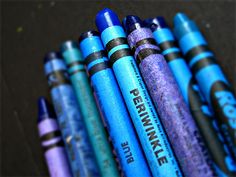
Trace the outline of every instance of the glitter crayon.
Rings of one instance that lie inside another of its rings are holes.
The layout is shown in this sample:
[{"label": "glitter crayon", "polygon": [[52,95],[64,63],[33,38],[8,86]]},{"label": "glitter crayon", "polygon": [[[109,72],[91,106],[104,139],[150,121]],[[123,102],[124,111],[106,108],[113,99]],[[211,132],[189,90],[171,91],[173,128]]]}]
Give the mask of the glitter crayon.
[{"label": "glitter crayon", "polygon": [[174,156],[167,138],[154,107],[145,85],[142,79],[137,66],[126,40],[126,35],[116,14],[111,9],[104,9],[97,14],[96,19],[96,24],[101,34],[102,41],[107,50],[110,64],[111,64],[122,93],[129,112],[137,133],[146,157],[151,171],[154,177],[175,176],[182,176],[179,168]]},{"label": "glitter crayon", "polygon": [[43,147],[44,154],[49,172],[50,176],[53,177],[72,177],[71,171],[64,146],[64,143],[62,139],[59,127],[57,122],[56,117],[52,109],[47,101],[44,97],[40,97],[38,100],[38,128],[42,149]]},{"label": "glitter crayon", "polygon": [[140,146],[138,141],[129,116],[128,112],[126,108],[121,94],[112,70],[108,64],[108,60],[99,36],[99,33],[95,31],[89,31],[82,34],[79,40],[80,42],[80,47],[87,67],[86,68],[89,75],[98,104],[103,115],[104,121],[107,126],[110,137],[116,153],[118,157],[121,167],[125,176],[136,176],[149,177],[151,176]]},{"label": "glitter crayon", "polygon": [[44,63],[45,74],[46,74],[54,107],[58,118],[58,122],[62,133],[62,138],[63,138],[68,155],[72,170],[73,176],[78,177],[88,177],[93,176],[97,177],[100,176],[98,169],[91,146],[90,142],[89,142],[87,133],[83,122],[74,91],[70,83],[69,77],[66,71],[66,66],[60,54],[55,52],[51,52],[46,55]]},{"label": "glitter crayon", "polygon": [[87,129],[90,141],[92,145],[97,163],[102,177],[118,177],[119,175],[118,171],[107,136],[98,110],[96,104],[91,87],[90,86],[89,82],[84,66],[83,58],[76,42],[71,41],[67,41],[61,45],[61,52],[63,56],[65,63],[67,64],[68,72],[69,73],[71,82],[75,90],[75,92],[84,122]]},{"label": "glitter crayon", "polygon": [[191,72],[180,51],[177,45],[173,34],[168,26],[165,21],[164,17],[156,17],[158,18],[144,20],[146,26],[151,28],[153,35],[165,58],[173,74],[184,97],[185,101],[188,105],[193,116],[194,117],[199,129],[201,132],[205,141],[205,143],[208,148],[213,160],[215,169],[219,177],[224,177],[228,176],[231,177],[236,176],[235,162],[232,156],[232,152],[230,153],[223,136],[222,135],[216,122],[216,119],[209,108],[203,96],[201,95],[200,90],[193,77]]},{"label": "glitter crayon", "polygon": [[194,177],[204,176],[205,177],[209,176],[210,177],[214,176],[214,172],[212,168],[211,160],[206,149],[201,136],[198,130],[178,87],[178,86],[164,58],[160,53],[160,50],[157,45],[150,29],[144,26],[140,18],[136,16],[127,16],[123,22],[125,28],[128,35],[127,38],[129,44],[134,53],[134,56],[139,66],[140,71],[143,77],[154,103],[155,103],[159,116],[174,150],[176,157],[177,157],[184,175]]},{"label": "glitter crayon", "polygon": [[205,39],[194,22],[190,19],[183,13],[178,13],[174,19],[174,33],[178,40],[179,45],[191,70],[192,70],[193,74],[196,79],[201,91],[214,112],[218,122],[219,126],[223,133],[229,146],[232,150],[236,158],[236,102],[235,95],[233,94],[231,86],[228,82],[219,66],[216,62],[213,52],[208,48],[208,45]]}]

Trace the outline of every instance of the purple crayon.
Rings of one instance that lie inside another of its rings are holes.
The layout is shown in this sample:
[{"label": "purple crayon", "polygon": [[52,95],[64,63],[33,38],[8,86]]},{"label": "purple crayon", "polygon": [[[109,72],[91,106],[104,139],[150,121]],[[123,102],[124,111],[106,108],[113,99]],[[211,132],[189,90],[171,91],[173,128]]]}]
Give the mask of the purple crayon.
[{"label": "purple crayon", "polygon": [[128,35],[127,39],[130,46],[134,53],[135,58],[138,63],[141,73],[153,100],[160,116],[160,118],[168,136],[180,165],[185,177],[210,177],[217,176],[214,171],[212,161],[210,157],[200,134],[191,115],[178,87],[178,86],[163,56],[160,54],[161,52],[157,45],[150,29],[144,27],[141,20],[135,16],[128,16],[123,20],[123,25],[125,28]]},{"label": "purple crayon", "polygon": [[72,174],[69,165],[65,150],[63,141],[60,135],[60,130],[58,126],[57,122],[55,118],[55,114],[53,112],[50,108],[48,103],[45,98],[41,97],[38,101],[38,129],[41,142],[41,145],[44,151],[44,154],[48,168],[51,177],[72,177]]}]

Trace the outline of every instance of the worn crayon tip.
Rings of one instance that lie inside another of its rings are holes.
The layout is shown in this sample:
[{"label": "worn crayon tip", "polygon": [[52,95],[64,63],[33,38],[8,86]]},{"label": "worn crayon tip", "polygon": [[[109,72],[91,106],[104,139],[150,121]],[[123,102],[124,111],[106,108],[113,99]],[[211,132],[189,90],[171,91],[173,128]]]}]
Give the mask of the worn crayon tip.
[{"label": "worn crayon tip", "polygon": [[68,66],[73,63],[79,61],[83,61],[82,54],[81,56],[81,51],[79,50],[79,46],[78,42],[72,40],[68,40],[61,44],[60,48],[61,54],[65,62]]},{"label": "worn crayon tip", "polygon": [[180,24],[187,22],[185,21],[189,21],[189,18],[183,13],[177,13],[174,18],[174,26],[175,26],[182,25]]},{"label": "worn crayon tip", "polygon": [[144,27],[142,20],[137,16],[129,15],[125,17],[122,22],[124,28],[127,34],[129,34],[133,31],[140,28]]},{"label": "worn crayon tip", "polygon": [[164,17],[160,16],[159,17],[146,19],[144,20],[144,24],[147,28],[148,27],[153,31],[157,30],[158,29],[166,28],[169,26],[165,23],[167,22],[165,21]]},{"label": "worn crayon tip", "polygon": [[100,36],[100,33],[96,31],[92,30],[88,30],[90,31],[87,31],[81,34],[78,41],[79,41],[80,44],[84,39],[94,36]]},{"label": "worn crayon tip", "polygon": [[95,23],[96,21],[96,25],[100,33],[101,33],[107,28],[113,26],[121,26],[121,24],[118,17],[115,12],[114,12],[110,9],[108,8],[106,8],[102,10],[97,13]]},{"label": "worn crayon tip", "polygon": [[78,46],[77,42],[72,40],[68,40],[68,41],[63,42],[60,47],[60,51],[63,52],[65,52],[66,50],[75,49],[73,48],[78,48]]},{"label": "worn crayon tip", "polygon": [[55,114],[52,107],[46,99],[47,98],[41,97],[39,98],[38,99],[38,122],[42,121],[43,119],[50,118],[55,118]]},{"label": "worn crayon tip", "polygon": [[44,58],[44,63],[48,63],[46,62],[56,59],[62,59],[62,57],[60,53],[58,52],[50,52],[46,54]]}]

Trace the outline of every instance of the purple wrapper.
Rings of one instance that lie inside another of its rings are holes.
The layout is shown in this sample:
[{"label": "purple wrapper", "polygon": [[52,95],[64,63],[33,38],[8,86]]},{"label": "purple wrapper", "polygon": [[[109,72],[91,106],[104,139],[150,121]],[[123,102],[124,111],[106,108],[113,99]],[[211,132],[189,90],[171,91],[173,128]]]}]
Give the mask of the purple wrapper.
[{"label": "purple wrapper", "polygon": [[45,158],[47,162],[47,164],[50,174],[51,177],[72,177],[65,154],[66,153],[64,148],[60,147],[55,147],[57,148],[54,148],[45,152]]},{"label": "purple wrapper", "polygon": [[[212,162],[209,156],[198,130],[178,87],[176,82],[163,56],[159,54],[152,54],[144,57],[139,65],[140,70],[146,84],[160,116],[163,126],[164,126],[177,158],[179,162],[183,172],[185,176],[190,177],[211,177],[216,175],[212,169]],[[137,42],[145,38],[153,38],[151,30],[146,28],[142,28],[134,31],[128,36],[129,46],[135,46]],[[150,49],[147,44],[142,45]],[[137,57],[138,53],[137,51],[134,56]],[[139,47],[135,50],[140,50]]]},{"label": "purple wrapper", "polygon": [[136,48],[134,55],[136,57],[140,51],[140,50],[148,48],[160,50],[159,49],[157,46],[150,44],[144,44]]},{"label": "purple wrapper", "polygon": [[[136,44],[137,42],[142,40],[145,39],[149,38],[153,38],[152,36],[152,32],[147,28],[141,28],[143,29],[136,30],[129,34],[127,38],[129,44],[132,49],[135,45],[136,47]],[[156,46],[157,48],[159,47],[157,46]]]},{"label": "purple wrapper", "polygon": [[72,177],[72,176],[68,162],[68,161],[64,147],[65,146],[59,145],[62,140],[62,138],[58,135],[56,135],[55,131],[59,131],[59,128],[57,123],[55,119],[49,119],[49,118],[40,122],[38,125],[39,134],[41,138],[43,137],[41,144],[45,151],[44,155],[45,157],[49,172],[51,177]]},{"label": "purple wrapper", "polygon": [[153,55],[146,58],[139,64],[142,75],[149,90],[152,98],[157,108],[163,124],[173,147],[176,155],[179,161],[183,171],[186,176],[195,177],[202,177],[213,176],[212,170],[208,161],[209,161],[208,154],[202,141],[196,126],[180,93],[173,77],[171,74],[169,69],[163,58],[158,55]]},{"label": "purple wrapper", "polygon": [[56,120],[52,119],[46,119],[42,121],[38,124],[39,134],[40,137],[44,135],[53,131],[55,131],[59,130],[58,124],[57,124]]}]

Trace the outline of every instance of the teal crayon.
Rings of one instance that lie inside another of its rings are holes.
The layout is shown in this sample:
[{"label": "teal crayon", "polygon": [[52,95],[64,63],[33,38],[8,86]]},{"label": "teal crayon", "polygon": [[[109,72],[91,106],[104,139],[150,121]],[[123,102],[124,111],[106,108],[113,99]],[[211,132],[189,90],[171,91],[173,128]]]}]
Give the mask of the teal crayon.
[{"label": "teal crayon", "polygon": [[77,43],[72,41],[67,41],[61,45],[61,52],[64,58],[64,60],[67,65],[69,76],[75,91],[75,92],[81,112],[88,134],[95,156],[102,177],[118,177],[119,173],[112,152],[102,121],[98,110],[96,104],[90,84],[85,70],[84,65],[83,59]]},{"label": "teal crayon", "polygon": [[131,121],[123,99],[118,85],[112,70],[108,64],[108,60],[99,36],[99,33],[95,31],[89,31],[81,34],[79,41],[80,41],[80,46],[86,65],[86,69],[89,75],[90,79],[100,110],[102,114],[112,143],[124,176],[129,177],[139,177],[151,177],[151,175],[140,145],[137,138],[134,128]]}]

